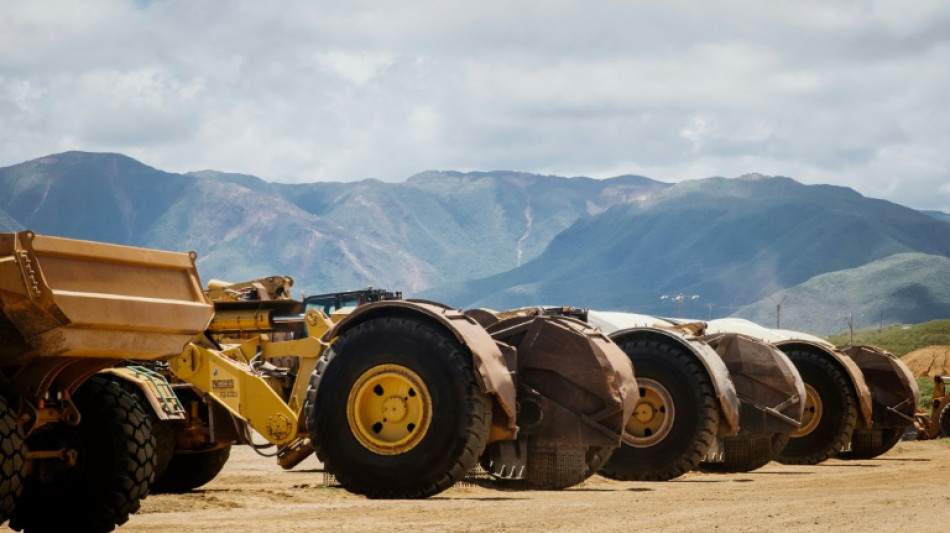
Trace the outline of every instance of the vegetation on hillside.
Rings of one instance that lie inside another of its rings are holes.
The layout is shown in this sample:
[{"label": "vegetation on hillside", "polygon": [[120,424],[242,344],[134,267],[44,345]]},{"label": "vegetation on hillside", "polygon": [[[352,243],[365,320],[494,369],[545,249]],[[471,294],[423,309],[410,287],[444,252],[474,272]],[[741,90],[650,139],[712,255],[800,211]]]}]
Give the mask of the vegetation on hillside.
[{"label": "vegetation on hillside", "polygon": [[[854,335],[854,344],[868,344],[878,346],[887,350],[899,357],[917,349],[933,345],[950,345],[950,318],[932,321],[917,325],[892,324],[881,329],[875,328],[855,330]],[[840,334],[827,337],[828,341],[838,345],[849,344],[849,332],[846,331]]]},{"label": "vegetation on hillside", "polygon": [[917,406],[922,409],[930,415],[932,410],[932,402],[935,385],[933,378],[926,377],[922,377],[916,379],[920,393],[920,398]]}]

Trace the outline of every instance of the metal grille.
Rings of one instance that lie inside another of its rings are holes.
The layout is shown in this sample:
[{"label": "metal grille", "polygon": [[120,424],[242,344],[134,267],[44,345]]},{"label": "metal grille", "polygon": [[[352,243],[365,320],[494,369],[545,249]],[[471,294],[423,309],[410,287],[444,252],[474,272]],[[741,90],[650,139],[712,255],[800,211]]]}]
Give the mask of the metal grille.
[{"label": "metal grille", "polygon": [[560,446],[533,445],[529,447],[527,475],[527,481],[531,484],[537,486],[569,486],[582,482],[586,477],[586,449]]},{"label": "metal grille", "polygon": [[767,435],[756,436],[745,439],[730,440],[724,448],[724,459],[727,464],[740,465],[755,464],[756,458],[765,456],[770,453],[771,443],[771,438]]}]

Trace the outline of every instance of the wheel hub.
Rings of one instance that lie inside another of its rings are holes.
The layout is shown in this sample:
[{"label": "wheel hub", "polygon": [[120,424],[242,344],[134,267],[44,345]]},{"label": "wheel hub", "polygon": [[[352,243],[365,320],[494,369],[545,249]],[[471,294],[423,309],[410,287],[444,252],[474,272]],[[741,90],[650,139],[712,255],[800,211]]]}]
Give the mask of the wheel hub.
[{"label": "wheel hub", "polygon": [[424,437],[431,423],[432,403],[430,395],[423,381],[416,373],[401,365],[385,364],[370,368],[357,379],[350,391],[347,404],[347,419],[353,435],[368,450],[381,455],[397,455],[412,450]]},{"label": "wheel hub", "polygon": [[805,436],[811,433],[817,426],[822,418],[823,410],[823,405],[820,397],[815,389],[807,383],[805,383],[805,390],[806,394],[805,407],[800,428],[790,434],[790,438],[797,438]]},{"label": "wheel hub", "polygon": [[382,406],[382,412],[383,420],[392,423],[396,423],[401,421],[406,417],[408,410],[407,400],[394,396],[390,396],[383,401]]},{"label": "wheel hub", "polygon": [[669,434],[675,419],[675,410],[671,395],[665,387],[657,381],[647,378],[637,378],[637,383],[639,387],[640,397],[632,415],[624,428],[623,441],[628,445],[639,448],[652,446],[661,441]]}]

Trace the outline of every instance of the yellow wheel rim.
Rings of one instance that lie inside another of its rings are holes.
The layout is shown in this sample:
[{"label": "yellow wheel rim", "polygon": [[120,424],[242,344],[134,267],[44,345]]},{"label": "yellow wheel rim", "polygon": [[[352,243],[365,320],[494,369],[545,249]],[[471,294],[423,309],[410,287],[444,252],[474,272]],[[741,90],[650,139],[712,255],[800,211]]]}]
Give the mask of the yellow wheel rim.
[{"label": "yellow wheel rim", "polygon": [[415,448],[425,435],[431,423],[432,401],[424,382],[416,373],[400,365],[386,364],[370,368],[357,379],[350,391],[347,404],[347,419],[353,434],[364,447],[379,455],[395,455],[405,453]]},{"label": "yellow wheel rim", "polygon": [[671,395],[665,387],[653,379],[638,377],[636,381],[639,388],[640,398],[634,409],[633,414],[624,428],[623,441],[624,443],[637,448],[649,447],[664,439],[669,433],[675,420],[675,410]]},{"label": "yellow wheel rim", "polygon": [[821,399],[816,390],[807,383],[804,383],[806,392],[805,407],[800,428],[790,434],[791,439],[805,436],[811,433],[817,426],[822,418],[823,410]]}]

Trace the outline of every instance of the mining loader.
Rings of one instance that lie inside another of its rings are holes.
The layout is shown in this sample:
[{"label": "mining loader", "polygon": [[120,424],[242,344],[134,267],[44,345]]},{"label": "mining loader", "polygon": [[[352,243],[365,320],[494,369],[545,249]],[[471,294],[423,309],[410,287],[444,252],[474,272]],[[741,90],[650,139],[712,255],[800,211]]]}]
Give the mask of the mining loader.
[{"label": "mining loader", "polygon": [[805,384],[805,410],[801,427],[793,433],[777,460],[789,464],[816,464],[835,456],[846,459],[868,459],[882,454],[898,443],[906,429],[914,424],[914,415],[920,394],[917,384],[906,365],[890,353],[871,346],[835,346],[817,337],[799,332],[766,328],[742,319],[721,319],[708,322],[708,332],[739,333],[770,343],[785,353],[798,369]]},{"label": "mining loader", "polygon": [[680,322],[632,313],[606,312],[570,307],[538,307],[498,312],[484,309],[468,311],[490,330],[493,320],[530,313],[571,316],[600,327],[623,350],[636,369],[640,397],[632,417],[625,423],[622,446],[601,466],[601,474],[615,479],[659,481],[673,479],[699,466],[716,471],[748,471],[764,465],[776,456],[801,421],[804,395],[803,384],[794,367],[783,353],[767,344],[746,336],[731,334],[705,335],[703,322]]},{"label": "mining loader", "polygon": [[929,413],[922,409],[918,408],[915,413],[915,432],[914,439],[919,440],[927,440],[950,437],[950,410],[948,406],[950,402],[950,392],[947,388],[947,384],[950,380],[950,376],[937,375],[933,377],[934,385]]},{"label": "mining loader", "polygon": [[[431,302],[407,300],[381,301],[360,306],[334,324],[320,309],[304,310],[304,303],[290,299],[290,280],[277,277],[241,284],[217,284],[204,293],[195,266],[196,254],[158,251],[23,233],[0,235],[0,437],[0,519],[19,531],[108,531],[125,522],[148,492],[160,460],[165,462],[157,484],[188,486],[197,480],[179,477],[198,468],[205,478],[218,472],[232,441],[252,442],[251,431],[278,448],[280,464],[290,468],[314,452],[345,489],[375,498],[429,497],[452,485],[480,461],[497,477],[541,488],[557,488],[579,482],[617,445],[638,397],[630,360],[597,329],[569,317],[525,316],[492,333],[459,311]],[[293,359],[297,366],[274,364]]]},{"label": "mining loader", "polygon": [[637,369],[641,400],[625,429],[623,444],[601,472],[616,479],[669,480],[698,467],[706,470],[724,472],[750,471],[763,466],[776,457],[802,420],[804,389],[800,376],[786,356],[771,346],[748,336],[731,333],[708,333],[704,322],[676,320],[636,314],[591,310],[586,320],[603,329],[628,355]]}]

